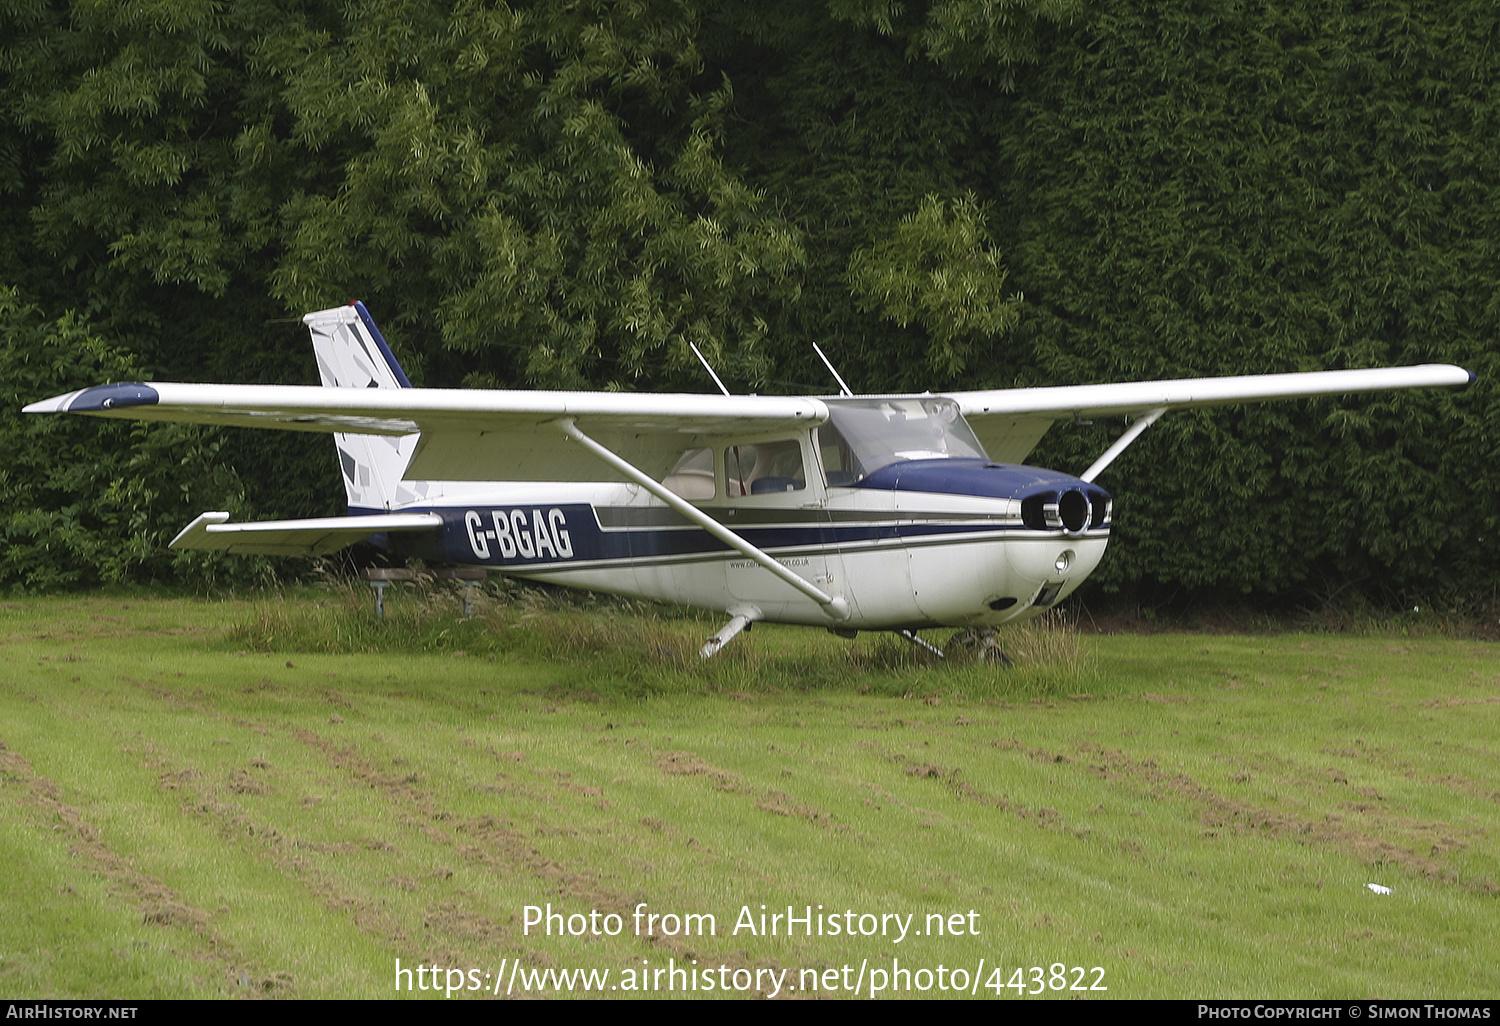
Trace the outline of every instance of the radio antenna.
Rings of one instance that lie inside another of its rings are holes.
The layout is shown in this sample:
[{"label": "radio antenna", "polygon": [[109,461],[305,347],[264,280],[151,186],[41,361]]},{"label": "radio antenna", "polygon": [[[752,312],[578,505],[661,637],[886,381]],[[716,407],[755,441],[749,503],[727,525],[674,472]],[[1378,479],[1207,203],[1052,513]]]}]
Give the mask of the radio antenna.
[{"label": "radio antenna", "polygon": [[698,358],[721,391],[726,397],[731,395],[730,391],[725,386],[710,364],[698,348],[695,343],[690,342],[689,345],[693,352]]},{"label": "radio antenna", "polygon": [[852,397],[854,394],[821,348],[814,342],[812,344],[815,351],[830,372],[838,383],[840,387],[842,395]]}]

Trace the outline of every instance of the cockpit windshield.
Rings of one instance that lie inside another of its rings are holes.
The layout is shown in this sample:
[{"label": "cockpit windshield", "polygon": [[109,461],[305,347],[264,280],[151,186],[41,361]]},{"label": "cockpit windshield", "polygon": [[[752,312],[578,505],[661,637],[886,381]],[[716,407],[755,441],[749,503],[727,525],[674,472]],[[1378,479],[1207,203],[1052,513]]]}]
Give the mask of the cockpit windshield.
[{"label": "cockpit windshield", "polygon": [[850,399],[826,400],[830,413],[829,423],[820,429],[820,445],[829,485],[851,484],[885,466],[898,461],[955,458],[987,458],[983,448],[961,415],[955,401],[938,397],[905,397],[888,399]]}]

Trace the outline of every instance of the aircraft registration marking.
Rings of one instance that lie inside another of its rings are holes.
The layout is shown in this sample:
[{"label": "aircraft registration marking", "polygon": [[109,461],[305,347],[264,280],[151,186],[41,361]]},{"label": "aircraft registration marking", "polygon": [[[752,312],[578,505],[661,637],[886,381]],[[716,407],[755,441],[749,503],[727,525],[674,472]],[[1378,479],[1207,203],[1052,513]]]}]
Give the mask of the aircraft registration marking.
[{"label": "aircraft registration marking", "polygon": [[484,508],[445,512],[445,557],[462,562],[493,565],[569,562],[578,559],[598,558],[599,530],[590,505],[568,504]]},{"label": "aircraft registration marking", "polygon": [[532,509],[529,526],[525,509],[491,510],[489,520],[494,528],[484,529],[485,519],[478,511],[470,510],[465,513],[465,522],[471,548],[477,558],[490,559],[490,544],[496,545],[501,558],[541,558],[570,559],[574,553],[565,515],[560,507],[549,507],[545,513],[539,508]]}]

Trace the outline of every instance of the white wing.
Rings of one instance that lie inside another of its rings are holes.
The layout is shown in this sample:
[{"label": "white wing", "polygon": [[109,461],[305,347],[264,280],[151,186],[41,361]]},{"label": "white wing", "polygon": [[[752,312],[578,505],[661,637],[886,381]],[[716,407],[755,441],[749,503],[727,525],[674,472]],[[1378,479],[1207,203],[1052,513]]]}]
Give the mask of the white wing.
[{"label": "white wing", "polygon": [[580,429],[658,480],[696,439],[723,435],[765,434],[802,429],[827,419],[827,407],[817,399],[786,397],[730,397],[688,394],[348,388],[151,383],[96,386],[26,406],[26,413],[69,412],[105,417],[270,428],[331,433],[345,432],[400,436],[420,431],[421,439],[405,474],[406,479],[462,481],[481,480],[586,481],[612,478],[605,466],[562,433],[558,422],[571,419]]},{"label": "white wing", "polygon": [[1145,414],[1154,411],[1422,387],[1466,387],[1476,375],[1458,366],[1433,364],[1406,367],[1034,388],[1025,388],[944,393],[958,402],[960,409],[992,458],[1001,462],[1021,463],[1055,421],[1080,417]]},{"label": "white wing", "polygon": [[[650,476],[659,480],[684,450],[715,436],[789,432],[826,421],[827,405],[815,398],[633,393],[347,388],[150,383],[97,386],[28,405],[25,412],[67,412],[109,417],[273,428],[331,433],[344,432],[399,436],[420,432],[422,437],[404,476],[409,480],[587,481],[609,476],[596,458],[568,439],[558,424],[571,418],[584,432]],[[1141,414],[1153,411],[1418,387],[1464,387],[1475,379],[1472,373],[1450,364],[1409,367],[945,393],[954,399],[993,459],[1021,463],[1054,421],[1078,417]]]}]

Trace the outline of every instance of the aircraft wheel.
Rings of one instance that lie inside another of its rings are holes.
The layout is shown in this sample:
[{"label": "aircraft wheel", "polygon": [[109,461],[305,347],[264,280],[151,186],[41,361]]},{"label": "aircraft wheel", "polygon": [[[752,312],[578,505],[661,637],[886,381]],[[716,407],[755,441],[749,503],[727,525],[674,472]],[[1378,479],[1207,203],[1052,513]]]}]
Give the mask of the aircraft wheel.
[{"label": "aircraft wheel", "polygon": [[950,639],[947,649],[950,653],[963,653],[975,662],[990,663],[1007,668],[1013,666],[1013,662],[1004,651],[993,628],[970,628],[959,631]]}]

